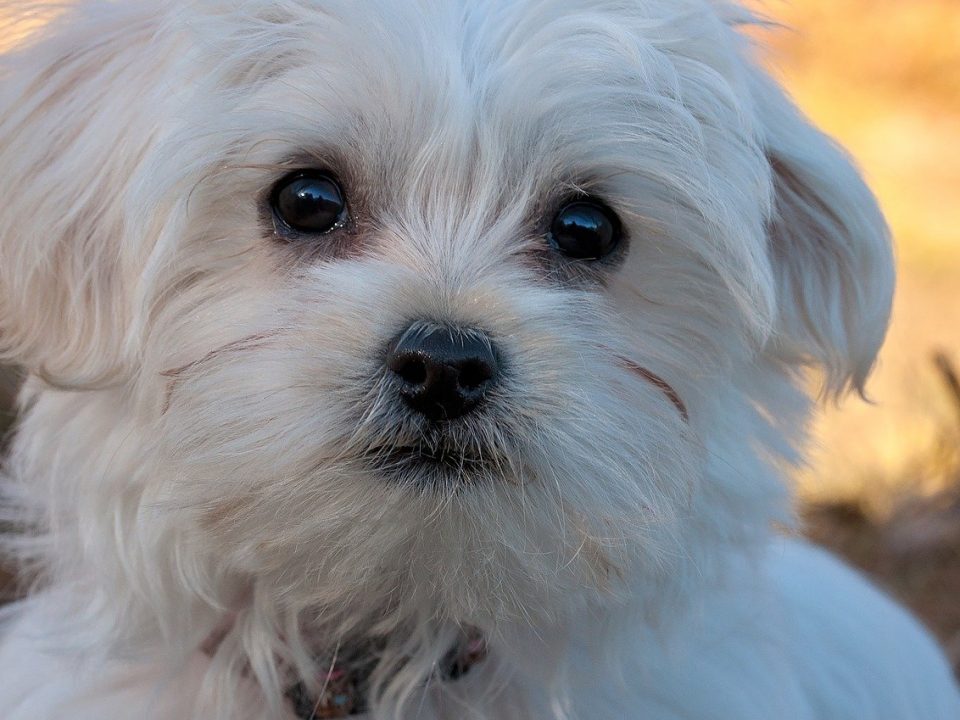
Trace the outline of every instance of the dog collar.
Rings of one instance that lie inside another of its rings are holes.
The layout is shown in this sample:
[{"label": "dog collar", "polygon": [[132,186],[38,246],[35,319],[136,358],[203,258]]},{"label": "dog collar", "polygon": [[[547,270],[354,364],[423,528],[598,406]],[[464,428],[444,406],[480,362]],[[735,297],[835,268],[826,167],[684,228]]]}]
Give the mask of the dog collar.
[{"label": "dog collar", "polygon": [[[303,720],[321,720],[359,716],[367,711],[371,676],[379,661],[377,649],[373,644],[358,648],[341,648],[337,653],[337,659],[319,679],[320,692],[312,695],[303,682],[299,682],[288,689],[287,696],[297,717]],[[438,664],[430,679],[448,682],[457,680],[487,656],[487,644],[477,629],[470,629],[463,632],[457,642]]]}]

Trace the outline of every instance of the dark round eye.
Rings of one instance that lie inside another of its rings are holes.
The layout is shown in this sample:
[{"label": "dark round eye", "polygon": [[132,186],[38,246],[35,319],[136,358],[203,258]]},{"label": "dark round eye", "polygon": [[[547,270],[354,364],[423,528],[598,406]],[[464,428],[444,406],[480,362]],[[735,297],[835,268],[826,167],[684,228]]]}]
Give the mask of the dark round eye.
[{"label": "dark round eye", "polygon": [[552,221],[548,237],[551,244],[568,257],[586,260],[597,260],[610,254],[617,246],[621,238],[621,225],[618,217],[608,206],[596,200],[584,199],[571,202],[563,206]]},{"label": "dark round eye", "polygon": [[287,175],[274,186],[271,197],[271,202],[274,213],[284,225],[297,232],[313,234],[321,234],[343,224],[346,219],[346,203],[342,189],[337,181],[327,173],[317,170],[301,170]]}]

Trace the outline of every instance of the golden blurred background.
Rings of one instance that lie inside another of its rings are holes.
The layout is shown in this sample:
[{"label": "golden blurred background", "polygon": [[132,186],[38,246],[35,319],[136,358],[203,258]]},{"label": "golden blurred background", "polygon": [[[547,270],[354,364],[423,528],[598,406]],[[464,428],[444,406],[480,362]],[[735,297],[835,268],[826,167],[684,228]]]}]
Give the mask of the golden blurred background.
[{"label": "golden blurred background", "polygon": [[872,510],[884,513],[903,482],[932,493],[948,480],[940,473],[916,475],[915,460],[939,442],[944,427],[958,422],[956,399],[949,396],[931,358],[937,351],[960,360],[960,3],[955,0],[797,0],[791,3],[766,3],[764,12],[793,29],[767,33],[768,63],[815,122],[837,138],[852,153],[880,199],[894,233],[898,258],[898,287],[891,330],[868,390],[874,405],[849,400],[839,409],[826,409],[815,427],[816,446],[811,471],[802,475],[802,489],[810,499],[846,499],[867,495]]},{"label": "golden blurred background", "polygon": [[939,635],[960,675],[960,385],[956,378],[960,364],[960,0],[797,0],[757,2],[755,9],[785,27],[757,32],[767,64],[816,123],[838,139],[852,153],[881,202],[893,230],[898,256],[898,286],[890,331],[868,389],[872,405],[852,397],[837,407],[823,408],[813,425],[809,465],[797,474],[808,533],[872,573],[879,582],[912,606]]},{"label": "golden blurred background", "polygon": [[[839,407],[824,408],[814,423],[810,463],[797,477],[809,533],[871,572],[880,582],[913,606],[937,633],[960,670],[960,385],[951,386],[951,366],[960,368],[960,0],[755,0],[754,7],[781,26],[756,32],[766,62],[812,118],[850,150],[880,198],[897,240],[899,279],[892,326],[869,390],[873,405],[852,398]],[[13,42],[26,28],[11,29],[0,0],[0,48]],[[0,428],[5,381],[0,376]]]}]

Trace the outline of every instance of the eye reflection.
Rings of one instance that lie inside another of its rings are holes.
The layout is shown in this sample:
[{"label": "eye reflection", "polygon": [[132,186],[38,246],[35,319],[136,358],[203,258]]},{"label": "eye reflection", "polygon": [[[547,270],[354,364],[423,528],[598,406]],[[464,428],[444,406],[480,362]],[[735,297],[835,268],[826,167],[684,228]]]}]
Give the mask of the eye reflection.
[{"label": "eye reflection", "polygon": [[609,207],[597,200],[586,199],[571,202],[562,207],[553,220],[548,236],[549,242],[563,254],[574,259],[597,260],[609,255],[619,244],[621,237],[621,225],[618,217]]},{"label": "eye reflection", "polygon": [[317,170],[300,170],[286,176],[274,186],[271,196],[271,204],[275,215],[283,225],[299,233],[310,234],[322,234],[342,225],[346,220],[346,200],[340,184],[328,173]]}]

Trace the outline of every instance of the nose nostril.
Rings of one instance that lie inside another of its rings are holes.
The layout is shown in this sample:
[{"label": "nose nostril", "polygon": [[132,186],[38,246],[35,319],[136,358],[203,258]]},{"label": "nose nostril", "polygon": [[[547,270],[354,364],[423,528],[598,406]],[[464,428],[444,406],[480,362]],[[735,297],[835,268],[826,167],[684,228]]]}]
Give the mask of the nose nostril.
[{"label": "nose nostril", "polygon": [[406,382],[415,385],[421,385],[427,380],[428,372],[425,361],[422,358],[414,356],[408,356],[401,359],[394,368],[395,373]]},{"label": "nose nostril", "polygon": [[459,368],[459,384],[461,388],[468,390],[475,390],[490,380],[493,376],[493,372],[490,365],[480,360],[469,360],[462,363]]},{"label": "nose nostril", "polygon": [[396,387],[397,394],[410,409],[435,422],[451,421],[465,415],[481,404],[485,396],[498,380],[500,374],[496,352],[490,338],[483,332],[442,326],[424,327],[413,325],[388,347],[385,362],[388,371],[399,383]]}]

